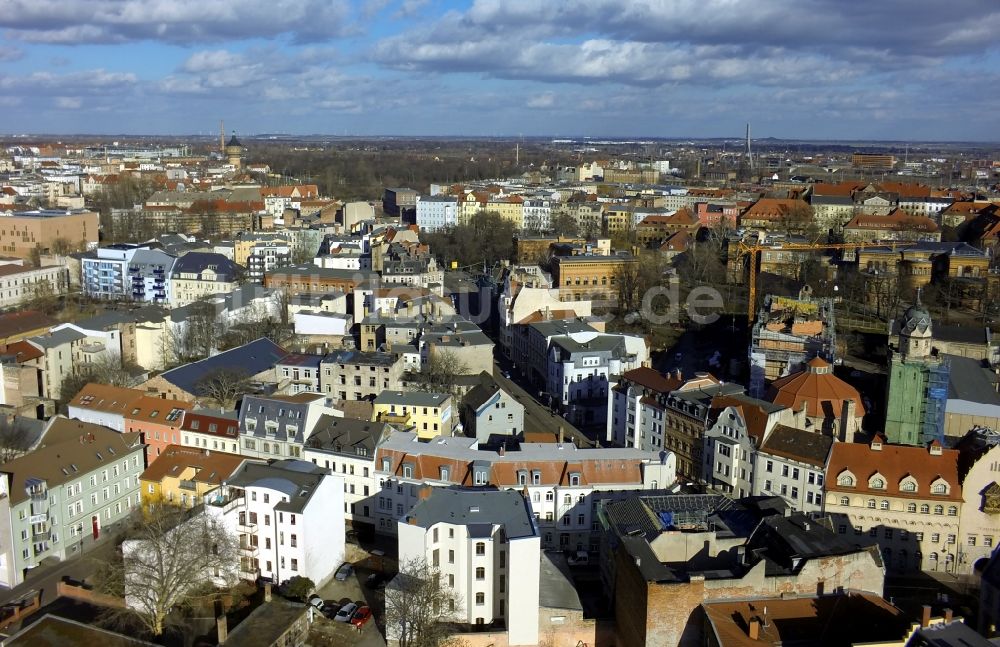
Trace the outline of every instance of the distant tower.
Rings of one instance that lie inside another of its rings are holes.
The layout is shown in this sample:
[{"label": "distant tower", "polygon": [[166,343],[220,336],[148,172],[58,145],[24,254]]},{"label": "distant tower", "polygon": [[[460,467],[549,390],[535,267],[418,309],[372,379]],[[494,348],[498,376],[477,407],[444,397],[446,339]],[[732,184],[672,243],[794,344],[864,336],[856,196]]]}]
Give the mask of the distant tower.
[{"label": "distant tower", "polygon": [[238,169],[242,167],[243,148],[234,131],[232,136],[228,143],[225,145],[224,152],[229,164]]},{"label": "distant tower", "polygon": [[750,128],[749,122],[746,126],[746,152],[748,171],[749,178],[752,179],[754,170],[753,158],[751,149]]},{"label": "distant tower", "polygon": [[224,120],[220,120],[220,126],[219,153],[225,156]]},{"label": "distant tower", "polygon": [[925,445],[933,440],[942,441],[946,400],[948,396],[950,367],[949,362],[932,353],[933,330],[931,316],[927,309],[922,305],[918,290],[916,303],[906,310],[899,324],[899,351],[891,356],[887,398],[885,430],[888,442],[909,445]]}]

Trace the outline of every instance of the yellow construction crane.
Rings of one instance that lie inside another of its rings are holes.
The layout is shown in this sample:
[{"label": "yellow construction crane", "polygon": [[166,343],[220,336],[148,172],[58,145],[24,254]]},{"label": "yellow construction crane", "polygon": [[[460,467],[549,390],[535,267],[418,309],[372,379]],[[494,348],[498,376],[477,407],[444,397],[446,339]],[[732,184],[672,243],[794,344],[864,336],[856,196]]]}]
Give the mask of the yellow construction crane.
[{"label": "yellow construction crane", "polygon": [[781,243],[773,244],[749,243],[741,240],[737,246],[737,251],[740,256],[749,255],[749,269],[748,326],[752,327],[756,316],[756,299],[757,265],[758,256],[761,251],[794,251],[860,249],[876,247],[885,247],[894,250],[899,247],[913,245],[913,242],[899,242],[895,241],[875,242],[868,241],[845,243]]}]

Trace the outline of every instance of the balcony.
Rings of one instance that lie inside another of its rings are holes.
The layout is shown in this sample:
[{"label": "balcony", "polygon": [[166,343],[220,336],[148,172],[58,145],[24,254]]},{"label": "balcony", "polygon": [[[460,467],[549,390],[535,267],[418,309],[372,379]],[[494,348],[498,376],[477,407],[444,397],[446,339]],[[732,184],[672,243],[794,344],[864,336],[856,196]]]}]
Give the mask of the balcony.
[{"label": "balcony", "polygon": [[195,482],[191,480],[179,480],[179,488],[182,489],[192,491],[197,491],[197,486]]}]

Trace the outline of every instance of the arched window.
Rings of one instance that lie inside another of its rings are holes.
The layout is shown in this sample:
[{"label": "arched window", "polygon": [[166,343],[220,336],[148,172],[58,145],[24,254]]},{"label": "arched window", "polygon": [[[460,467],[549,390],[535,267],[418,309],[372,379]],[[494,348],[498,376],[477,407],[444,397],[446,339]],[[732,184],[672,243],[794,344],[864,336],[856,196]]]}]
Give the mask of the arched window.
[{"label": "arched window", "polygon": [[947,485],[944,483],[937,483],[932,486],[931,490],[932,494],[942,495],[947,494]]},{"label": "arched window", "polygon": [[923,514],[928,514],[930,510],[929,505],[923,503],[920,507],[920,512]]},{"label": "arched window", "polygon": [[948,515],[951,516],[957,516],[958,509],[957,506],[949,506],[948,511]]},{"label": "arched window", "polygon": [[938,553],[936,552],[932,552],[929,556],[929,560],[933,562],[937,562],[938,558]]},{"label": "arched window", "polygon": [[904,492],[911,492],[911,493],[916,491],[916,483],[912,481],[904,481],[901,485],[900,489]]},{"label": "arched window", "polygon": [[848,487],[852,487],[855,485],[854,478],[850,475],[843,475],[838,478],[838,485]]},{"label": "arched window", "polygon": [[907,512],[910,513],[916,513],[917,509],[917,507],[915,503],[911,503],[907,504]]},{"label": "arched window", "polygon": [[848,497],[841,497],[840,502],[840,504],[844,506],[848,506],[850,505],[850,501]]},{"label": "arched window", "polygon": [[880,509],[884,510],[888,510],[889,508],[889,501],[887,500],[882,500],[880,503]]},{"label": "arched window", "polygon": [[885,481],[880,477],[876,477],[871,480],[870,487],[873,489],[880,489],[880,490],[885,488]]},{"label": "arched window", "polygon": [[483,567],[477,567],[475,572],[476,574],[476,579],[479,580],[484,580],[485,578],[485,568]]},{"label": "arched window", "polygon": [[876,507],[876,500],[874,499],[869,499],[867,502],[867,507],[871,509],[875,509]]},{"label": "arched window", "polygon": [[934,514],[937,515],[943,515],[944,511],[943,506],[939,505],[934,506]]}]

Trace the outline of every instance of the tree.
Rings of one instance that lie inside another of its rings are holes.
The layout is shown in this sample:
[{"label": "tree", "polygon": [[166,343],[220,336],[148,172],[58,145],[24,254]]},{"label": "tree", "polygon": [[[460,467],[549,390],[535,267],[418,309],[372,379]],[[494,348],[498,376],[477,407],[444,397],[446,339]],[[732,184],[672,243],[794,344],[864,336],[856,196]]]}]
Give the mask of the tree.
[{"label": "tree", "polygon": [[416,374],[414,381],[423,388],[429,391],[454,393],[455,389],[456,377],[469,373],[469,367],[455,352],[448,349],[430,345],[428,352],[428,364],[420,373]]},{"label": "tree", "polygon": [[563,212],[551,215],[551,226],[552,232],[558,236],[574,237],[579,235],[579,231],[577,221],[570,214]]},{"label": "tree", "polygon": [[50,314],[54,313],[60,307],[60,296],[54,288],[50,280],[46,279],[42,279],[33,283],[28,290],[25,291],[20,304],[22,308],[28,308],[41,311]]},{"label": "tree", "polygon": [[281,594],[287,598],[299,600],[304,602],[315,590],[315,583],[307,577],[296,575],[291,578],[284,583],[281,588]]},{"label": "tree", "polygon": [[250,377],[243,369],[219,368],[207,374],[198,380],[195,385],[196,395],[202,396],[214,401],[220,406],[227,407],[234,406],[236,399],[248,389],[250,381]]},{"label": "tree", "polygon": [[[173,610],[235,586],[238,582],[237,566],[239,562],[237,539],[218,518],[203,511],[193,516],[186,511],[170,506],[163,506],[138,518],[122,545],[121,555],[105,565],[98,577],[99,588],[105,593],[125,598],[127,608],[116,612],[126,618],[136,618],[153,636],[161,636],[167,627]],[[206,581],[214,585],[206,590]]]},{"label": "tree", "polygon": [[385,589],[385,613],[387,638],[397,640],[399,647],[438,647],[447,639],[449,632],[445,623],[456,620],[455,611],[461,607],[462,602],[455,590],[443,583],[443,577],[438,569],[431,566],[423,558],[414,558],[401,561],[398,574]]},{"label": "tree", "polygon": [[135,380],[134,374],[142,371],[139,367],[124,363],[120,355],[116,353],[108,353],[103,355],[95,361],[83,364],[77,364],[73,372],[63,378],[60,391],[60,400],[64,403],[69,401],[85,386],[90,383],[98,383],[121,387],[131,387]]},{"label": "tree", "polygon": [[186,323],[178,340],[177,353],[180,359],[195,360],[202,359],[217,351],[221,340],[226,332],[226,328],[220,320],[216,304],[202,298],[190,305]]},{"label": "tree", "polygon": [[8,416],[0,416],[0,464],[10,461],[26,453],[32,446],[36,438],[26,426],[17,424],[16,420]]}]

